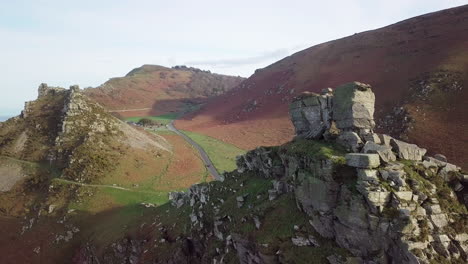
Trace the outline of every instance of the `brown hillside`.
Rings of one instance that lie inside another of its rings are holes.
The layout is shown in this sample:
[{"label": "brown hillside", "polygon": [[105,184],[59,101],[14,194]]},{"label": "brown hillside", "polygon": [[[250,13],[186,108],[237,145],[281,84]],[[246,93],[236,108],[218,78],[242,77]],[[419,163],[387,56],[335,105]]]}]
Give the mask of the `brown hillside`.
[{"label": "brown hillside", "polygon": [[311,47],[281,60],[263,69],[259,70],[241,85],[212,101],[195,114],[177,122],[179,128],[201,132],[235,144],[243,148],[253,148],[260,145],[276,145],[288,141],[293,135],[293,128],[288,118],[288,105],[293,97],[304,91],[317,92],[326,87],[335,87],[340,84],[356,80],[372,84],[377,99],[377,123],[379,128],[385,131],[391,131],[394,136],[402,138],[428,148],[431,153],[439,152],[448,156],[450,160],[467,168],[468,160],[466,135],[468,135],[466,110],[468,78],[468,5],[412,18],[383,28],[357,34]]},{"label": "brown hillside", "polygon": [[124,111],[118,112],[123,116],[134,116],[157,115],[173,111],[177,111],[190,104],[199,103],[203,102],[208,98],[221,94],[236,86],[242,82],[245,78],[222,75],[183,66],[177,66],[170,68],[154,65],[144,65],[131,71],[125,77],[113,78],[97,88],[86,89],[85,93],[92,98],[110,110],[118,110],[141,109],[132,111]]}]

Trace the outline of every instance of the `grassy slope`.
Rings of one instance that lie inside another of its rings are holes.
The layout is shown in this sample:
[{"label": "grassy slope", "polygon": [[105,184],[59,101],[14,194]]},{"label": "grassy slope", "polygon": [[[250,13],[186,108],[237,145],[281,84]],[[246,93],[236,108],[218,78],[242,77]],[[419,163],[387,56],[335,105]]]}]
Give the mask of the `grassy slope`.
[{"label": "grassy slope", "polygon": [[[215,207],[219,208],[219,216],[230,217],[230,220],[224,219],[224,223],[219,227],[225,236],[237,234],[255,244],[255,248],[262,253],[272,256],[280,252],[282,263],[327,263],[326,258],[334,253],[343,256],[349,256],[348,252],[338,247],[333,241],[321,237],[317,234],[309,223],[309,217],[297,209],[296,201],[292,193],[283,194],[278,199],[270,201],[268,197],[268,190],[273,187],[270,179],[266,179],[261,175],[249,172],[240,174],[232,171],[223,182],[216,181],[205,184],[210,185],[208,197],[215,198],[205,205],[203,211],[203,224],[212,229]],[[142,249],[145,253],[142,260],[165,262],[169,261],[177,250],[184,246],[183,239],[177,241],[177,237],[198,237],[198,231],[190,226],[190,214],[194,209],[188,205],[177,208],[165,204],[150,211],[146,209],[146,214],[128,221],[127,237],[147,240]],[[292,155],[301,155],[313,149],[319,153],[306,153],[314,157],[341,156],[341,150],[325,144],[317,144],[310,141],[282,146],[277,150],[290,151]],[[206,240],[204,252],[206,253],[205,258],[219,257],[215,250],[223,248],[225,243],[212,236]],[[313,235],[319,243],[321,247],[297,247],[292,245],[291,238],[297,236],[306,236]],[[236,252],[232,251],[224,257],[224,263],[238,263]],[[246,195],[244,207],[238,208],[236,197]],[[261,223],[260,228],[256,228],[253,220],[254,216],[258,217]],[[164,238],[171,243],[160,243],[160,238]],[[298,226],[300,230],[294,230],[294,225]],[[108,245],[114,242],[107,240]],[[110,228],[104,226],[105,231]]]},{"label": "grassy slope", "polygon": [[188,131],[183,131],[183,132],[202,147],[206,151],[217,170],[221,173],[227,171],[233,171],[236,167],[236,157],[239,155],[245,154],[246,151],[239,148],[231,144],[223,142],[217,139],[201,134]]},{"label": "grassy slope", "polygon": [[[177,127],[217,138],[245,149],[252,149],[258,146],[283,144],[293,137],[294,130],[288,116],[287,108],[292,98],[304,91],[317,92],[326,87],[334,87],[355,80],[371,84],[376,95],[376,119],[382,118],[391,113],[392,109],[409,98],[408,94],[409,86],[414,79],[419,79],[423,74],[444,70],[465,74],[463,90],[446,93],[455,95],[447,100],[451,107],[430,111],[426,108],[416,109],[410,113],[416,120],[415,129],[408,134],[408,141],[415,143],[435,153],[443,153],[453,162],[464,166],[467,162],[466,139],[459,136],[467,134],[467,117],[465,107],[468,96],[468,78],[466,74],[468,67],[468,36],[466,29],[468,25],[468,5],[456,8],[433,13],[403,21],[384,28],[360,33],[340,39],[318,45],[289,56],[255,73],[240,86],[208,102],[197,114],[176,122]],[[432,105],[436,102],[431,97],[427,104]]]},{"label": "grassy slope", "polygon": [[[206,179],[207,172],[202,162],[198,157],[198,153],[187,143],[183,139],[176,135],[167,134],[163,136],[170,142],[173,147],[173,153],[161,153],[155,159],[151,159],[141,153],[134,152],[127,158],[123,157],[112,173],[107,175],[96,184],[81,186],[82,192],[92,192],[93,196],[78,203],[73,203],[70,208],[94,213],[119,207],[138,205],[142,203],[148,203],[160,205],[168,201],[168,192],[176,190],[186,190],[191,184],[202,182]],[[59,181],[60,184],[72,184],[63,181]]]}]

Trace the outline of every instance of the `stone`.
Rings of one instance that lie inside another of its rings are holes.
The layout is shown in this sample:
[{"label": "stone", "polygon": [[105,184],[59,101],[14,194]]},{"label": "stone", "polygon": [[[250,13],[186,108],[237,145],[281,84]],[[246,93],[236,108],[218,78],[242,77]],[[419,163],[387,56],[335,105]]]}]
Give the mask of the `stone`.
[{"label": "stone", "polygon": [[380,144],[384,145],[385,146],[391,146],[390,144],[392,137],[388,135],[384,134],[378,134],[378,136],[380,140]]},{"label": "stone", "polygon": [[454,188],[455,192],[461,192],[464,188],[464,187],[460,182],[456,182],[454,185],[453,190]]},{"label": "stone", "polygon": [[439,228],[440,229],[448,225],[448,221],[446,215],[444,214],[431,214],[429,217],[433,225]]},{"label": "stone", "polygon": [[393,162],[391,161],[396,161],[396,157],[391,148],[387,146],[377,144],[373,142],[369,141],[367,141],[362,150],[363,153],[375,153],[379,155],[381,160],[386,163]]},{"label": "stone", "polygon": [[346,84],[340,86],[335,89],[333,99],[332,118],[336,123],[338,129],[350,131],[358,131],[361,129],[373,129],[375,125],[374,118],[374,112],[375,96],[371,89],[370,85],[357,82],[354,82]]},{"label": "stone", "polygon": [[330,127],[330,112],[331,105],[329,106],[328,96],[321,96],[314,93],[306,92],[295,98],[293,100],[290,106],[290,112],[291,120],[295,128],[297,136],[305,138],[317,139],[322,137],[326,129]]},{"label": "stone", "polygon": [[382,212],[382,211],[386,205],[390,200],[390,192],[381,192],[373,191],[375,192],[370,192],[366,194],[366,199],[369,205],[377,211]]},{"label": "stone", "polygon": [[331,88],[324,88],[323,90],[322,88],[321,94],[323,95],[328,94],[332,94],[333,93],[333,89]]},{"label": "stone", "polygon": [[379,171],[383,179],[389,181],[395,185],[393,186],[400,187],[406,186],[405,177],[406,173],[404,171],[400,170],[385,170],[385,169]]},{"label": "stone", "polygon": [[375,168],[379,166],[380,164],[379,154],[371,154],[353,153],[349,153],[345,155],[346,160],[346,164],[349,166],[359,168]]},{"label": "stone", "polygon": [[395,192],[396,197],[401,201],[402,200],[407,202],[412,201],[413,195],[411,191],[398,191],[400,192]]},{"label": "stone", "polygon": [[257,230],[260,229],[261,225],[261,224],[260,220],[258,216],[254,216],[253,218],[255,226]]},{"label": "stone", "polygon": [[348,151],[357,152],[361,149],[363,143],[361,139],[358,135],[357,133],[350,131],[345,131],[339,135],[337,139],[337,143],[345,147]]},{"label": "stone", "polygon": [[414,144],[410,144],[399,140],[393,139],[392,138],[390,143],[393,149],[397,154],[400,159],[419,161],[421,161],[427,150],[423,148],[421,148]]},{"label": "stone", "polygon": [[365,133],[360,137],[366,142],[372,142],[377,144],[381,144],[381,140],[378,134],[374,133]]},{"label": "stone", "polygon": [[452,173],[460,171],[460,167],[457,166],[449,163],[446,163],[444,167],[440,170],[438,175],[444,179],[446,181],[451,181],[452,179],[451,174],[452,176]]},{"label": "stone", "polygon": [[293,245],[301,247],[306,246],[315,246],[313,247],[319,246],[318,242],[316,240],[313,236],[309,236],[308,238],[300,236],[295,236],[297,237],[291,238]]},{"label": "stone", "polygon": [[447,162],[447,160],[446,156],[445,156],[441,154],[435,154],[434,157],[436,159],[443,162]]},{"label": "stone", "polygon": [[243,205],[244,203],[244,197],[242,196],[238,196],[236,197],[237,205],[240,209]]},{"label": "stone", "polygon": [[442,212],[441,208],[439,204],[425,204],[423,205],[428,215],[429,214],[441,214]]},{"label": "stone", "polygon": [[378,183],[379,179],[378,178],[378,172],[377,170],[367,169],[357,169],[357,172],[358,180],[365,181],[372,181],[370,182]]},{"label": "stone", "polygon": [[462,182],[467,183],[468,183],[468,175],[462,175],[461,180]]},{"label": "stone", "polygon": [[275,200],[278,196],[278,195],[277,191],[273,189],[274,190],[268,190],[268,196],[270,201]]},{"label": "stone", "polygon": [[52,204],[50,206],[49,204],[48,210],[48,214],[49,214],[53,213],[54,209],[55,211],[56,205]]}]

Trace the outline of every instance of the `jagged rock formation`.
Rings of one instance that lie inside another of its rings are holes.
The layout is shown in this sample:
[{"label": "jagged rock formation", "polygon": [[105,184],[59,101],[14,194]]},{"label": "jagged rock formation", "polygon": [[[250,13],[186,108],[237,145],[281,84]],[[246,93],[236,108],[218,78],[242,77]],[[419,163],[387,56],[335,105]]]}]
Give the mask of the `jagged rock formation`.
[{"label": "jagged rock formation", "polygon": [[119,156],[128,148],[134,148],[151,149],[169,151],[169,146],[162,137],[155,136],[151,139],[143,133],[139,132],[112,116],[102,107],[85,96],[77,85],[72,85],[69,90],[58,87],[51,87],[43,83],[39,86],[37,100],[25,103],[25,108],[22,112],[21,116],[4,124],[0,133],[0,154],[32,161],[46,161],[62,169],[62,177],[81,182],[93,180],[104,172],[111,170]]},{"label": "jagged rock formation", "polygon": [[238,158],[236,171],[225,173],[225,181],[194,185],[186,192],[170,193],[171,204],[153,208],[123,236],[105,245],[96,245],[87,240],[74,258],[76,263],[309,263],[312,259],[318,263],[467,263],[468,229],[466,204],[468,200],[468,177],[455,165],[449,163],[443,155],[427,156],[425,149],[373,131],[373,96],[370,86],[359,83],[350,83],[334,90],[326,89],[322,95],[307,94],[297,99],[290,110],[298,135],[294,140],[281,146],[257,148]]},{"label": "jagged rock formation", "polygon": [[[291,117],[298,133],[296,141],[281,147],[259,148],[239,157],[237,174],[251,174],[272,180],[272,187],[268,191],[269,201],[286,194],[294,194],[298,208],[310,218],[309,223],[322,237],[334,240],[339,246],[348,250],[357,258],[340,261],[340,257],[332,256],[328,258],[330,263],[405,263],[462,263],[467,261],[468,239],[466,221],[467,187],[466,176],[462,174],[460,168],[447,162],[442,155],[437,155],[438,159],[424,155],[426,150],[383,134],[373,133],[374,96],[369,85],[354,82],[338,87],[333,93],[329,88],[321,95],[307,93],[295,99],[291,107]],[[182,207],[185,203],[193,208],[190,217],[193,229],[206,230],[206,211],[200,210],[215,198],[207,187],[193,186],[188,193],[175,193],[171,195],[173,206]],[[242,247],[235,247],[240,263],[283,263],[277,258],[266,262],[268,257],[259,253],[251,241],[244,241]],[[219,227],[224,225],[224,220],[219,217],[214,220],[214,234],[221,240],[236,244],[228,230],[220,231]],[[293,246],[310,246],[314,240],[304,236],[292,237]],[[340,145],[352,153],[332,154],[325,146],[337,149],[333,144]],[[243,208],[250,194],[236,195],[237,208]],[[261,216],[252,216],[257,229],[262,227]],[[302,138],[323,139],[322,143]],[[240,177],[232,173],[226,177]],[[237,244],[244,238],[237,236]]]},{"label": "jagged rock formation", "polygon": [[[339,245],[345,247],[359,257],[376,256],[382,261],[386,259],[398,263],[411,263],[426,262],[435,255],[456,259],[460,258],[466,261],[467,251],[466,228],[450,234],[446,231],[449,224],[454,222],[450,212],[442,211],[437,198],[429,198],[439,191],[432,181],[432,177],[436,177],[454,186],[459,197],[467,204],[467,194],[461,192],[465,187],[461,182],[467,177],[462,175],[459,167],[431,157],[425,157],[426,150],[415,145],[403,142],[386,135],[373,133],[374,96],[368,84],[352,83],[336,88],[334,95],[326,95],[331,101],[332,108],[313,108],[307,102],[323,97],[308,94],[294,100],[291,115],[298,136],[321,138],[328,132],[324,128],[331,127],[330,123],[336,122],[336,127],[340,129],[337,142],[353,152],[346,155],[346,162],[348,166],[356,168],[357,181],[355,186],[357,193],[353,194],[349,188],[337,187],[339,183],[332,179],[330,168],[321,166],[315,177],[326,181],[315,179],[307,189],[312,191],[295,193],[303,208],[313,219],[313,224],[318,232],[327,237],[334,237]],[[417,161],[413,164],[423,176],[418,180],[418,173],[410,171],[402,160]],[[395,209],[395,219],[388,219],[382,214]],[[308,117],[321,116],[325,111],[328,117],[320,119]],[[303,186],[299,184],[297,190],[302,190]],[[449,190],[451,197],[457,195]]]}]

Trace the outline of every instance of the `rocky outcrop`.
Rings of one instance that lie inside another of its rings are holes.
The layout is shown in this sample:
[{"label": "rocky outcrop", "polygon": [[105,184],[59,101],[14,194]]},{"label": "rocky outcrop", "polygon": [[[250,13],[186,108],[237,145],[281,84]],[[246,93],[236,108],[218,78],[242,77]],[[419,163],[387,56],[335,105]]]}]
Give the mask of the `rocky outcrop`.
[{"label": "rocky outcrop", "polygon": [[[169,196],[176,217],[185,217],[181,223],[173,216],[170,223],[151,223],[159,228],[161,239],[154,245],[143,244],[149,251],[161,244],[172,247],[174,255],[155,263],[261,263],[295,263],[296,249],[323,254],[320,263],[377,263],[381,264],[420,263],[464,263],[468,260],[467,192],[468,176],[462,174],[460,168],[450,163],[441,155],[428,157],[425,149],[373,131],[373,95],[369,85],[353,83],[334,90],[326,89],[322,95],[308,94],[296,99],[291,107],[291,115],[298,134],[294,141],[275,147],[260,147],[237,158],[237,171],[225,173],[225,181],[205,183],[192,186],[187,192],[173,192]],[[168,230],[182,224],[187,233],[171,237]],[[122,255],[118,260],[123,260],[130,255],[139,258],[138,251]],[[189,248],[179,255],[181,249]]]},{"label": "rocky outcrop", "polygon": [[[467,253],[465,233],[467,228],[458,229],[451,234],[446,231],[450,222],[459,221],[460,217],[466,217],[466,210],[462,208],[456,213],[450,212],[445,201],[445,209],[441,209],[438,199],[447,199],[455,203],[459,202],[446,197],[458,197],[460,202],[466,205],[467,195],[463,192],[466,183],[459,167],[448,163],[442,155],[437,155],[437,159],[425,156],[426,149],[393,138],[387,135],[374,133],[374,96],[369,85],[354,82],[339,87],[327,95],[305,94],[295,99],[291,105],[291,118],[299,138],[330,139],[328,129],[337,126],[336,142],[352,153],[346,154],[346,166],[356,169],[343,175],[356,185],[343,184],[343,178],[337,179],[333,172],[338,170],[335,165],[330,165],[336,169],[326,169],[322,166],[312,165],[299,161],[284,164],[289,175],[293,169],[295,194],[301,208],[312,218],[311,223],[322,236],[334,238],[339,245],[350,250],[354,255],[379,263],[427,263],[432,259],[441,257],[448,260],[466,261]],[[259,161],[254,159],[241,167],[261,172],[265,172],[265,166],[257,166]],[[321,164],[334,164],[331,160],[322,160]],[[326,96],[328,104],[320,104]],[[441,192],[446,192],[445,196],[440,196]],[[271,176],[271,171],[264,174]],[[262,155],[262,160],[268,159]]]},{"label": "rocky outcrop", "polygon": [[[382,134],[374,133],[373,108],[374,96],[369,85],[356,82],[338,87],[333,93],[331,89],[326,89],[323,94],[305,94],[295,99],[291,106],[291,117],[297,133],[296,141],[280,147],[261,147],[237,158],[237,173],[244,174],[248,173],[267,179],[272,179],[273,188],[268,190],[268,200],[273,201],[287,194],[294,194],[298,208],[310,218],[309,223],[322,237],[334,240],[339,246],[348,250],[355,256],[357,263],[397,263],[462,262],[467,261],[468,228],[463,223],[466,212],[463,202],[466,197],[467,176],[463,175],[458,167],[449,163],[439,154],[436,158],[425,156],[427,150]],[[206,214],[199,210],[207,206],[210,186],[193,187],[186,193],[173,193],[170,197],[174,206],[190,205],[192,209],[190,216],[192,227],[199,230],[206,228]],[[241,263],[265,263],[254,244],[237,234],[234,240],[224,227],[226,222],[226,216],[219,215],[216,207],[212,234],[220,240],[230,239],[234,245]],[[299,247],[320,247],[312,235],[296,235],[291,237],[292,245]],[[235,196],[236,209],[243,210],[248,207],[249,194]],[[324,150],[323,143],[333,147],[334,142],[347,150],[343,152]],[[329,263],[347,263],[338,256],[332,255],[328,257]],[[259,217],[252,215],[256,229],[261,228],[262,223]],[[237,177],[232,172],[225,177]],[[458,221],[457,227],[450,226]]]},{"label": "rocky outcrop", "polygon": [[373,116],[374,114],[375,94],[371,91],[371,86],[369,85],[357,82],[353,82],[337,87],[334,92],[333,97],[332,118],[336,123],[337,128],[346,131],[352,131],[359,132],[373,129],[375,125]]},{"label": "rocky outcrop", "polygon": [[[374,128],[375,124],[373,116],[374,112],[375,96],[371,90],[370,85],[357,82],[353,82],[337,87],[334,92],[331,88],[324,89],[321,95],[313,93],[306,92],[294,99],[290,106],[290,116],[296,130],[296,135],[300,137],[315,139],[319,139],[331,132],[330,129],[336,127],[342,131],[353,132],[364,134],[370,132]],[[350,140],[350,148],[359,143],[355,139],[354,135],[350,133],[348,134],[342,134],[342,139],[347,145]]]},{"label": "rocky outcrop", "polygon": [[51,87],[46,84],[47,83],[41,83],[38,89],[38,98],[45,97],[43,96],[53,95],[65,91],[65,89],[61,87]]},{"label": "rocky outcrop", "polygon": [[324,132],[331,127],[331,117],[332,101],[331,90],[325,89],[321,95],[313,93],[305,93],[294,99],[290,106],[290,111],[291,119],[294,124],[296,130],[296,134],[301,137],[316,139],[322,137]]}]

